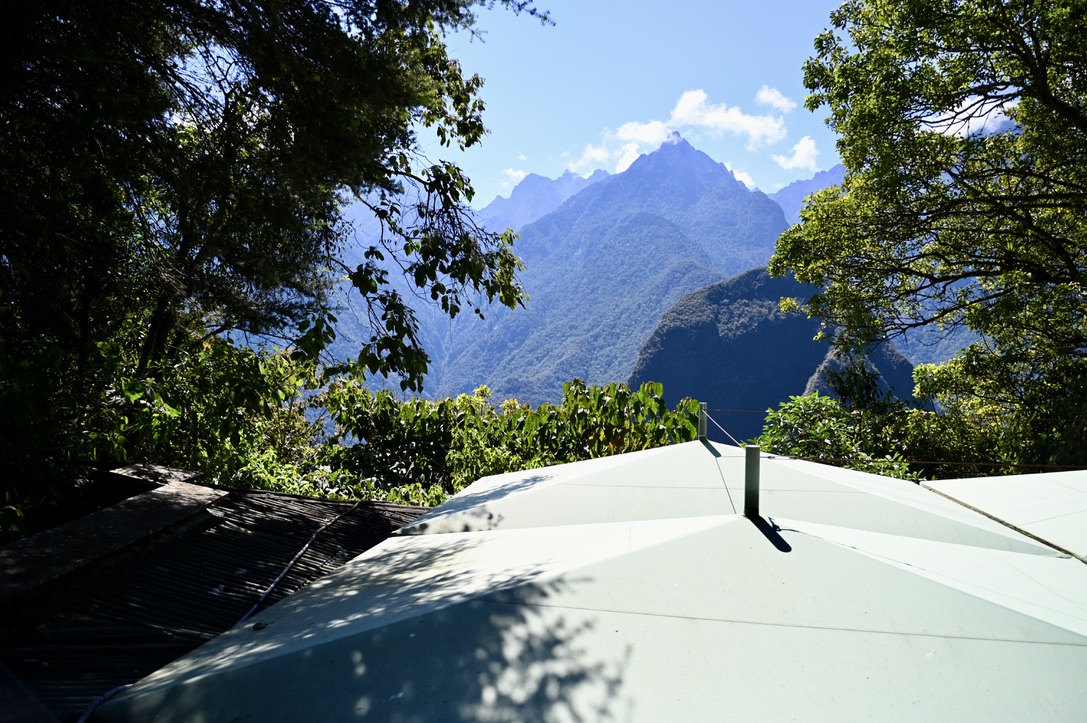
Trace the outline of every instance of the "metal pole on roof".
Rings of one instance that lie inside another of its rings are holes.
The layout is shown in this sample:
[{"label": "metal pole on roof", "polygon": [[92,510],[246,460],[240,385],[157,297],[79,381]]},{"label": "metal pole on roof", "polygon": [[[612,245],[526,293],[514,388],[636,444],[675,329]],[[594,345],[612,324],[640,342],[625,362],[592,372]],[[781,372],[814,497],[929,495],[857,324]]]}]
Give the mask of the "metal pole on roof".
[{"label": "metal pole on roof", "polygon": [[699,404],[698,429],[698,436],[699,440],[703,441],[707,440],[708,434],[708,420],[707,403],[701,401]]},{"label": "metal pole on roof", "polygon": [[744,515],[749,518],[759,518],[760,468],[760,455],[761,451],[759,445],[748,445],[745,449],[745,488]]}]

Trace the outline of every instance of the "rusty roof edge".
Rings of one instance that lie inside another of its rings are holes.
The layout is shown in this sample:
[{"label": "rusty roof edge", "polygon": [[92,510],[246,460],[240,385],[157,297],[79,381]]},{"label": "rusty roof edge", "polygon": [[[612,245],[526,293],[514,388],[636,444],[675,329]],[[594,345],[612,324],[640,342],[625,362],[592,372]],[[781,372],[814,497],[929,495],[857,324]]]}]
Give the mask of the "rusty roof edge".
[{"label": "rusty roof edge", "polygon": [[210,488],[175,479],[164,485],[68,523],[15,542],[0,549],[0,606],[7,604],[15,598],[83,565],[136,542],[195,514],[230,493],[226,490]]}]

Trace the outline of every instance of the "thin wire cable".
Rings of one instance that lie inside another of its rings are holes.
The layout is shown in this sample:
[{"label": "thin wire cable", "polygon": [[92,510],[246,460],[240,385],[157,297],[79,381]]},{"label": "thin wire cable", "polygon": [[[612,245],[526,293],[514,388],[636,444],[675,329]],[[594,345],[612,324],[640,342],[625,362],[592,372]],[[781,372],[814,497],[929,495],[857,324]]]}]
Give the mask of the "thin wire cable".
[{"label": "thin wire cable", "polygon": [[[1026,463],[950,460],[946,461],[934,460],[904,460],[899,460],[911,465],[933,465],[994,467],[1027,468],[1065,470],[1077,470],[1084,469],[1084,465],[1069,465],[1038,463]],[[879,461],[880,457],[866,458],[798,457],[790,457],[792,459],[822,463],[867,463]]]},{"label": "thin wire cable", "polygon": [[[1034,421],[1043,422],[1069,424],[1087,424],[1087,416],[1040,416]],[[772,409],[720,409],[707,409],[706,412],[724,412],[730,414],[764,414],[779,411]],[[903,416],[918,411],[913,409],[904,409],[885,412],[879,412],[879,416]],[[983,420],[1003,420],[1003,416],[999,414],[979,414],[976,419]],[[936,413],[931,410],[920,410]]]},{"label": "thin wire cable", "polygon": [[742,409],[714,408],[716,409],[707,409],[708,412],[738,413],[762,414],[766,415],[768,410]]},{"label": "thin wire cable", "polygon": [[[713,408],[706,411],[736,414],[740,413],[765,415],[769,412],[776,412],[776,410]],[[1040,417],[1034,420],[1038,422],[1057,423],[1087,423],[1087,417],[1072,418],[1050,417]],[[882,416],[890,417],[907,415],[917,410],[908,409],[878,413]],[[987,414],[985,415],[978,415],[978,419],[995,420],[999,420],[1005,417],[995,414]]]},{"label": "thin wire cable", "polygon": [[743,447],[744,445],[738,441],[726,430],[711,416],[709,415],[707,410],[706,416],[709,420],[729,438],[735,445],[739,447]]}]

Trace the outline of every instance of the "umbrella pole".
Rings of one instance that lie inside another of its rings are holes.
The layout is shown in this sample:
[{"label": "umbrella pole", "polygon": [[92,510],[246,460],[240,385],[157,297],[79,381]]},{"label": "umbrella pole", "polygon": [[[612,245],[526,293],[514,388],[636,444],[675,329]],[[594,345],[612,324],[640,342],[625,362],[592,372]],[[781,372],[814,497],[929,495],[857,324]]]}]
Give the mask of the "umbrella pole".
[{"label": "umbrella pole", "polygon": [[759,518],[759,498],[760,486],[759,482],[760,464],[760,447],[756,445],[748,445],[745,449],[745,487],[744,516],[751,518]]}]

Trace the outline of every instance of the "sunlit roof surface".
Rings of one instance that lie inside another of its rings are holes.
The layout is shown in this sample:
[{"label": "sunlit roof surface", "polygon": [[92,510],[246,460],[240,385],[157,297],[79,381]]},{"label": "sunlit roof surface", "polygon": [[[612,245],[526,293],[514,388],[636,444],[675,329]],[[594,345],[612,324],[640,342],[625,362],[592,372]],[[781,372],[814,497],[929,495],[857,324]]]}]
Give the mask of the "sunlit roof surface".
[{"label": "sunlit roof surface", "polygon": [[398,720],[779,720],[1066,720],[1087,717],[1087,565],[913,483],[769,456],[761,460],[761,519],[742,517],[744,454],[739,448],[696,442],[635,454],[486,478],[340,570],[148,678],[100,710],[105,720],[349,719]]}]

